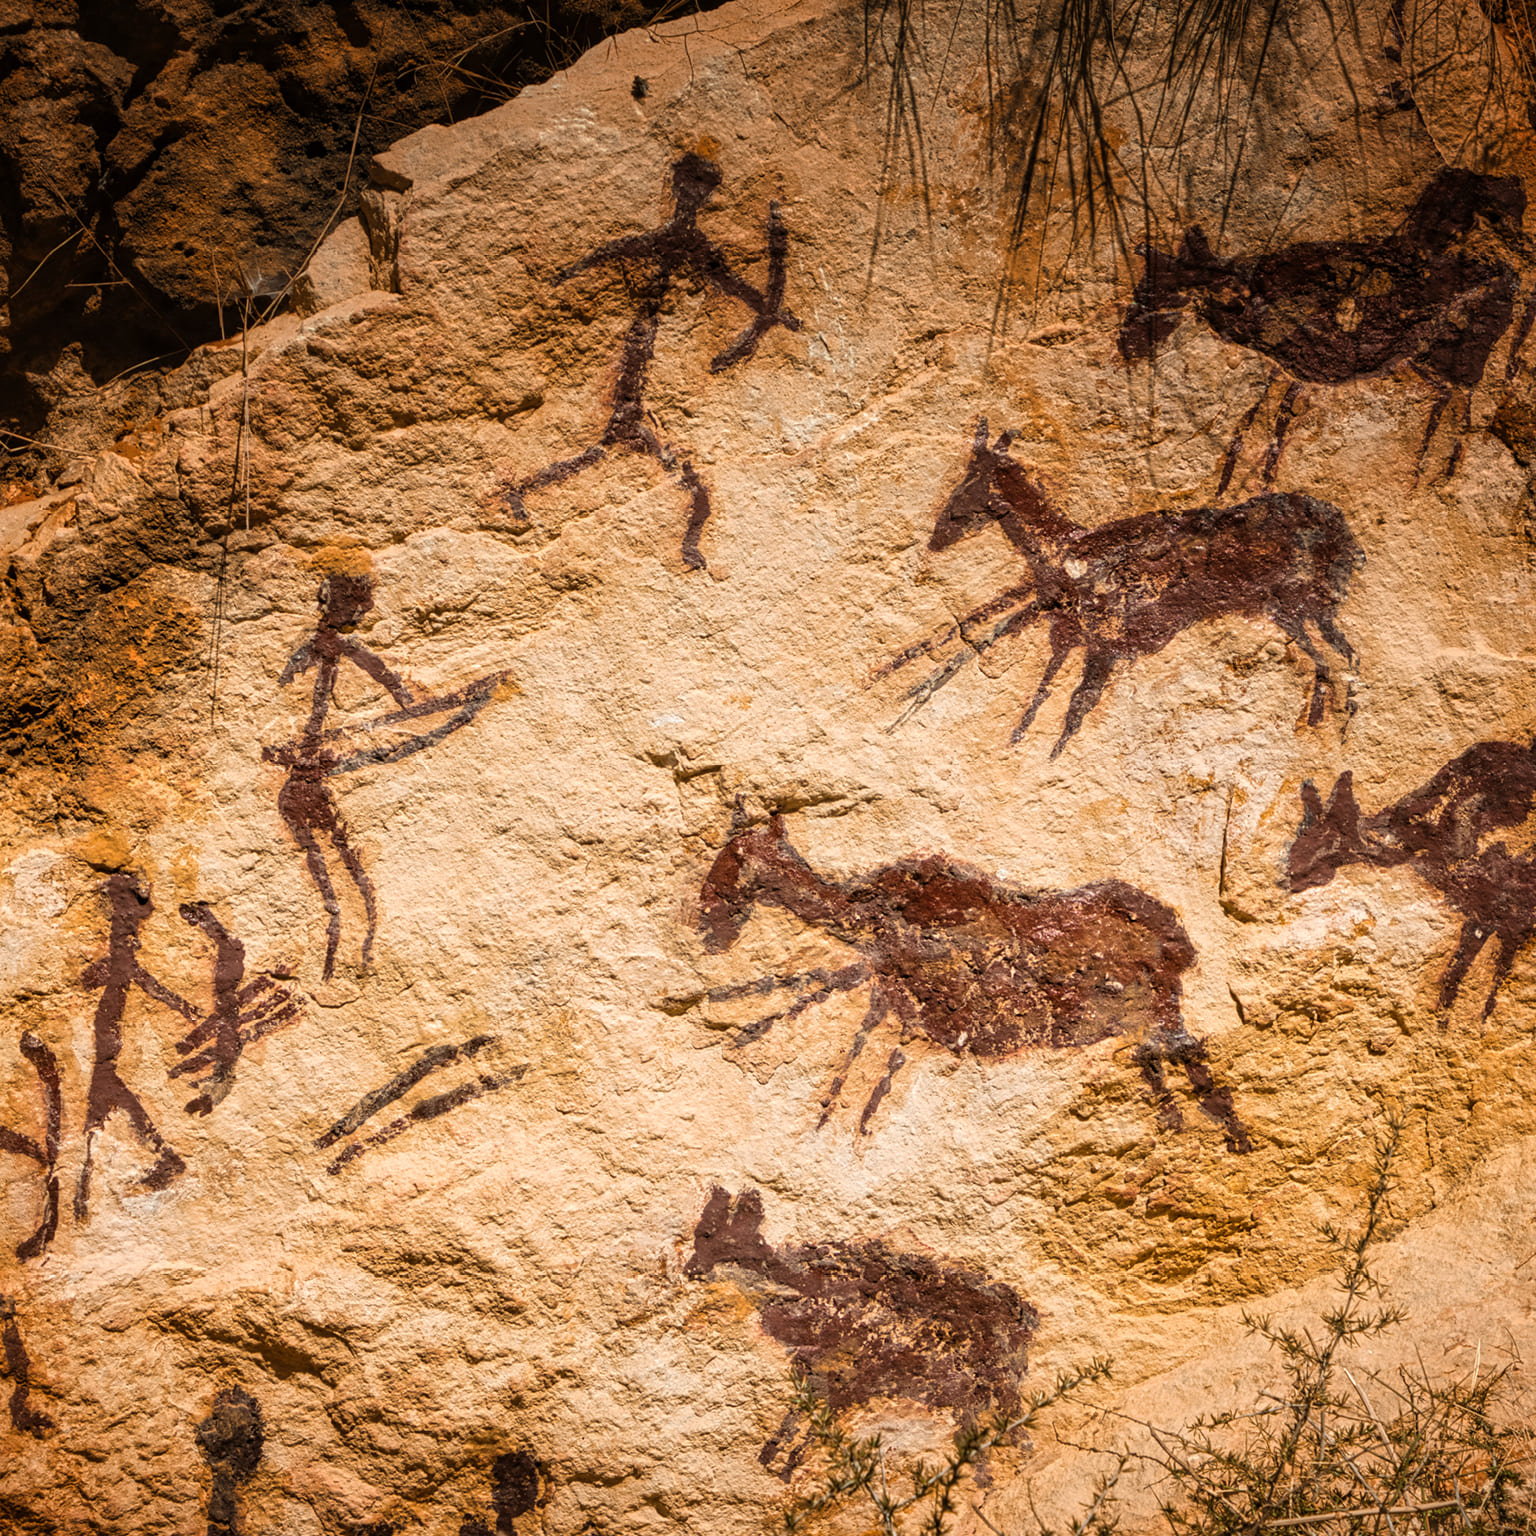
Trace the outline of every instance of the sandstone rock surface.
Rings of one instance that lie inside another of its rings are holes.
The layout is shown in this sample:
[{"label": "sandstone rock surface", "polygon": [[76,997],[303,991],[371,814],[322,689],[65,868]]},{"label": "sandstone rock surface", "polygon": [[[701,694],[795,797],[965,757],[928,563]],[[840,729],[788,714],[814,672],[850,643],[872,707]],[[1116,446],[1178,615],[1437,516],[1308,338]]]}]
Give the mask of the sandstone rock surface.
[{"label": "sandstone rock surface", "polygon": [[[1239,1399],[1268,1368],[1240,1314],[1308,1306],[1325,1292],[1321,1219],[1349,1219],[1386,1112],[1408,1119],[1385,1273],[1447,1365],[1530,1341],[1536,1141],[1529,750],[1536,710],[1518,257],[1520,142],[1447,184],[1441,134],[1387,105],[1362,119],[1313,75],[1275,108],[1223,228],[1219,156],[1198,156],[1157,248],[1201,223],[1212,244],[1153,295],[1162,335],[1150,358],[1120,343],[1143,265],[1056,223],[1042,237],[1054,287],[998,324],[1010,209],[988,168],[986,80],[929,64],[920,180],[886,160],[887,97],[864,61],[864,13],[843,0],[782,0],[633,32],[494,112],[408,137],[374,159],[363,221],[332,234],[302,305],[166,381],[174,407],[91,459],[77,482],[0,512],[6,772],[0,806],[0,1165],[7,1374],[0,1518],[22,1532],[189,1533],[231,1509],[242,1533],[768,1531],[780,1520],[792,1362],[822,1375],[851,1422],[916,1446],[1089,1354],[1115,1357],[1108,1407],[1165,1423]],[[1320,321],[1279,290],[1258,328],[1199,297],[1301,240],[1326,243],[1349,291]],[[1053,1441],[999,1456],[977,1498],[1002,1527],[1089,1484],[1093,1460]],[[1386,364],[1303,378],[1304,329],[1380,345]],[[1374,271],[1462,285],[1411,321]],[[1389,105],[1390,61],[1362,47],[1351,67]],[[1456,369],[1487,341],[1464,425]]]}]

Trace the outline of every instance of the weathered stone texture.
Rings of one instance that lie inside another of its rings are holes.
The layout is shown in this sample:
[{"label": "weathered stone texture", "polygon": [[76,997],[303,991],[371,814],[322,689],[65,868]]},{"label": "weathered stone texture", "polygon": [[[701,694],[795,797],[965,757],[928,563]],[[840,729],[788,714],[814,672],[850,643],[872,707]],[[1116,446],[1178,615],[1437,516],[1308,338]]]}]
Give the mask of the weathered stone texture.
[{"label": "weathered stone texture", "polygon": [[[822,1370],[855,1423],[928,1444],[972,1404],[1013,1401],[976,1339],[996,1337],[1029,1384],[1094,1353],[1116,1358],[1115,1405],[1168,1422],[1231,1400],[1263,1367],[1239,1315],[1317,1299],[1327,1258],[1317,1224],[1353,1211],[1386,1109],[1408,1117],[1386,1273],[1445,1362],[1530,1335],[1535,961],[1525,948],[1531,807],[1518,775],[1435,777],[1479,742],[1525,752],[1536,720],[1523,363],[1505,380],[1520,303],[1493,337],[1465,429],[1454,398],[1420,451],[1441,383],[1412,336],[1379,374],[1307,384],[1266,486],[1278,384],[1218,491],[1231,438],[1285,360],[1307,293],[1236,341],[1194,301],[1147,360],[1119,343],[1142,264],[1053,226],[1043,243],[1057,286],[997,326],[1010,210],[987,161],[986,84],[967,62],[925,85],[926,196],[903,170],[881,188],[886,105],[855,5],[795,0],[634,32],[494,112],[410,136],[376,158],[361,217],[329,237],[298,308],[157,385],[174,401],[48,497],[0,510],[6,783],[0,803],[0,1122],[35,1150],[0,1142],[6,1251],[40,1229],[51,1168],[61,1195],[46,1253],[0,1264],[26,1366],[22,1418],[1,1419],[0,1516],[20,1531],[265,1533],[767,1531],[779,1520],[791,1362]],[[1395,240],[1444,161],[1412,111],[1354,113],[1324,78],[1297,82],[1263,127],[1224,229],[1220,156],[1198,154],[1158,248],[1202,222],[1222,261],[1293,243]],[[1507,200],[1409,253],[1417,271],[1517,271]],[[1012,1447],[991,1468],[990,1517],[1024,1518],[1026,1452]],[[1093,1468],[1047,1444],[1029,1462],[1043,1496],[1070,1500]],[[1469,921],[1491,934],[1447,1008],[1445,975]],[[741,1219],[731,1255],[704,1253],[713,1190]],[[58,1059],[61,1136],[48,1152],[49,1092],[34,1039]],[[1366,286],[1317,321],[1342,334],[1382,296]],[[1520,146],[1479,164],[1478,196],[1522,171]],[[1352,61],[1373,102],[1392,65],[1368,53]],[[931,1351],[905,1395],[890,1359]],[[83,1201],[89,1111],[106,1107]],[[1292,856],[1310,803],[1316,858]],[[1021,731],[1053,654],[1062,671]],[[1513,964],[1485,1013],[1503,939]]]}]

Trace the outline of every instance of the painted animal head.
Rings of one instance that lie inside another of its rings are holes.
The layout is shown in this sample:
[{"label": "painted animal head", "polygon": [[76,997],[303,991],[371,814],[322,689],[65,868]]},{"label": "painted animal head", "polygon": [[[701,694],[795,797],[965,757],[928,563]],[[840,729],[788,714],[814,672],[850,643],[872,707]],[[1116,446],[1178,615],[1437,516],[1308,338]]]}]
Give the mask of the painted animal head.
[{"label": "painted animal head", "polygon": [[717,954],[735,945],[757,901],[772,898],[790,881],[798,883],[818,878],[786,837],[782,813],[774,813],[766,824],[736,833],[718,854],[701,887],[698,925],[705,934],[706,950]]},{"label": "painted animal head", "polygon": [[1352,861],[1360,846],[1360,811],[1352,789],[1352,773],[1347,771],[1337,780],[1326,806],[1311,779],[1300,787],[1305,814],[1287,859],[1286,884],[1294,893],[1329,883],[1341,866]]},{"label": "painted animal head", "polygon": [[1199,293],[1220,303],[1229,297],[1227,290],[1240,286],[1234,265],[1216,255],[1199,225],[1185,231],[1178,253],[1171,254],[1147,245],[1138,248],[1146,264],[1118,333],[1118,348],[1125,361],[1150,358],[1158,346],[1177,329],[1192,298]]},{"label": "painted animal head", "polygon": [[937,518],[928,546],[931,552],[943,550],[996,521],[1009,509],[998,494],[997,481],[1005,466],[1016,466],[1007,451],[1016,434],[1011,431],[1002,432],[994,443],[989,445],[988,419],[982,416],[977,426],[970,459],[961,482],[947,499]]},{"label": "painted animal head", "polygon": [[1523,253],[1525,246],[1523,230],[1526,196],[1521,180],[1515,177],[1493,177],[1455,167],[1445,167],[1430,181],[1409,212],[1404,228],[1404,239],[1423,250],[1444,250],[1453,241],[1469,233],[1480,219],[1513,250]]}]

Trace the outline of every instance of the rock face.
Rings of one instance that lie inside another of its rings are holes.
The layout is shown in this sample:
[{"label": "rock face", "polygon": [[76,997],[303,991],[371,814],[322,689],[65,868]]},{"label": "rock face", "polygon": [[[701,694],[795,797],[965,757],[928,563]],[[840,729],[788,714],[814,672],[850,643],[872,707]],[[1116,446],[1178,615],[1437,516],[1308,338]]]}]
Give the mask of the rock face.
[{"label": "rock face", "polygon": [[[1322,1294],[1325,1220],[1349,1222],[1385,1112],[1407,1116],[1383,1275],[1412,1312],[1425,1359],[1448,1366],[1529,1332],[1536,1134],[1533,670],[1523,141],[1448,167],[1445,103],[1402,111],[1389,59],[1342,48],[1354,94],[1313,73],[1272,87],[1231,200],[1219,123],[1192,116],[1182,192],[1139,256],[1055,220],[1011,256],[1008,188],[992,178],[980,11],[924,63],[921,175],[890,159],[889,102],[858,4],[792,0],[637,30],[503,106],[376,153],[361,204],[316,253],[298,306],[156,380],[150,413],[43,496],[0,510],[4,781],[0,805],[2,1523],[25,1533],[766,1532],[804,1474],[791,1374],[799,1368],[851,1427],[918,1450],[1094,1354],[1115,1358],[1109,1406],[1167,1424],[1251,1394],[1266,1365],[1241,1326],[1244,1307],[1285,1314]],[[1029,1488],[1068,1507],[1098,1469],[1081,1451],[1048,1442],[998,1452],[973,1496],[997,1529],[1026,1528]],[[1010,258],[1052,279],[1003,326],[997,283]]]}]

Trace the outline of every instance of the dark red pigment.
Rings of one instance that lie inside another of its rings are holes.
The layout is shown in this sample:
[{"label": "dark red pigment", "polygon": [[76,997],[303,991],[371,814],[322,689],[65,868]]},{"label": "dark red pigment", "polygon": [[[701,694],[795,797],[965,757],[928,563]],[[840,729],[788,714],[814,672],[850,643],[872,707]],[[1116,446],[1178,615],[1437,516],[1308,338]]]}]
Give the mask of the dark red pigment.
[{"label": "dark red pigment", "polygon": [[1049,696],[1052,681],[1075,649],[1083,649],[1085,664],[1051,757],[1057,756],[1098,702],[1117,663],[1157,652],[1192,625],[1229,614],[1270,621],[1305,653],[1315,668],[1308,724],[1321,722],[1331,671],[1309,629],[1353,667],[1356,653],[1337,625],[1337,612],[1363,556],[1337,507],[1305,495],[1269,493],[1232,507],[1147,513],[1096,527],[1080,526],[1059,513],[1025,468],[1007,452],[1014,434],[1005,432],[989,447],[986,419],[981,420],[965,476],[938,516],[928,549],[938,552],[994,524],[1025,559],[1027,578],[932,639],[910,646],[877,671],[877,679],[960,639],[966,647],[907,695],[910,715],[972,659],[1040,618],[1048,623],[1052,656],[1012,740],[1020,740]]},{"label": "dark red pigment", "polygon": [[[701,887],[699,923],[711,953],[732,947],[758,902],[781,908],[857,950],[861,961],[841,970],[788,980],[814,983],[789,1009],[742,1029],[738,1044],[758,1037],[781,1018],[791,1019],[835,992],[870,983],[869,1009],[824,1101],[824,1125],[869,1034],[890,1015],[900,1022],[903,1045],[919,1037],[954,1054],[994,1060],[1026,1049],[1080,1047],[1114,1036],[1140,1036],[1137,1062],[1158,1103],[1160,1123],[1172,1130],[1183,1124],[1163,1071],[1169,1062],[1185,1070],[1201,1109],[1224,1128],[1228,1149],[1244,1153],[1251,1148],[1228,1091],[1213,1082],[1204,1046],[1186,1031],[1180,1014],[1181,977],[1196,955],[1174,912],[1129,883],[1111,880],[1063,892],[1028,892],[1005,886],[976,870],[937,855],[888,865],[844,882],[817,874],[788,841],[780,814],[766,825],[736,834],[719,853]],[[862,1132],[906,1059],[899,1045],[860,1117]],[[726,992],[766,991],[782,982],[771,980]]]},{"label": "dark red pigment", "polygon": [[195,1084],[203,1091],[185,1106],[188,1113],[206,1115],[226,1097],[233,1085],[236,1065],[246,1046],[298,1019],[302,1013],[302,1000],[268,973],[261,973],[247,985],[244,978],[245,946],[226,930],[207,903],[193,902],[179,907],[183,920],[204,932],[215,945],[213,972],[214,1005],[212,1011],[175,1046],[179,1054],[196,1053],[170,1070],[171,1079],[201,1071],[207,1074]]},{"label": "dark red pigment", "polygon": [[43,1171],[44,1206],[39,1224],[32,1234],[16,1246],[17,1257],[24,1261],[42,1255],[56,1234],[59,1213],[60,1189],[57,1166],[62,1126],[62,1096],[61,1079],[57,1058],[48,1046],[32,1031],[25,1031],[19,1041],[20,1050],[37,1074],[44,1101],[44,1129],[42,1142],[8,1127],[0,1126],[0,1151],[23,1156],[37,1162]]},{"label": "dark red pigment", "polygon": [[239,1536],[237,1491],[240,1484],[252,1478],[261,1460],[264,1440],[263,1418],[258,1402],[240,1387],[222,1389],[215,1399],[210,1416],[197,1425],[195,1433],[200,1450],[211,1471],[211,1482],[207,1512],[207,1536]]},{"label": "dark red pigment", "polygon": [[[262,748],[263,760],[288,768],[288,776],[278,796],[278,808],[296,843],[304,851],[308,870],[329,915],[323,979],[333,975],[341,931],[341,911],[319,837],[327,837],[363,901],[368,925],[360,958],[367,967],[377,926],[375,889],[355,849],[326,780],[361,768],[395,763],[438,742],[475,718],[507,675],[503,671],[477,680],[451,693],[415,701],[404,680],[378,656],[347,634],[374,605],[372,578],[365,575],[334,574],[323,583],[316,594],[322,617],[313,635],[292,654],[277,682],[282,688],[310,669],[316,669],[310,716],[298,741]],[[325,728],[340,667],[345,660],[388,691],[399,709],[361,727]],[[437,726],[399,742],[363,748],[341,756],[337,748],[338,739],[357,730],[364,732],[440,713],[449,717]]]},{"label": "dark red pigment", "polygon": [[9,1404],[9,1416],[13,1430],[40,1438],[54,1426],[53,1420],[29,1404],[32,1386],[31,1361],[17,1324],[15,1303],[11,1298],[0,1296],[0,1346],[3,1350],[5,1373],[13,1384]]},{"label": "dark red pigment", "polygon": [[[1333,385],[1409,366],[1438,390],[1420,452],[1421,460],[1452,393],[1464,396],[1464,428],[1469,422],[1470,394],[1483,377],[1491,352],[1511,324],[1520,275],[1510,264],[1473,254],[1460,245],[1481,218],[1520,251],[1526,197],[1520,180],[1447,167],[1427,185],[1396,231],[1371,241],[1302,242],[1283,249],[1230,258],[1216,256],[1199,226],[1188,229],[1177,255],[1142,247],[1145,266],[1119,333],[1119,349],[1127,361],[1150,357],[1191,311],[1222,339],[1267,356],[1290,378],[1266,460],[1264,481],[1271,483],[1302,383]],[[1225,461],[1219,495],[1231,480],[1243,439],[1273,381],[1238,430]],[[1528,306],[1511,352],[1510,370],[1533,316]]]},{"label": "dark red pigment", "polygon": [[1470,968],[1490,938],[1497,938],[1499,949],[1482,1015],[1488,1018],[1518,956],[1536,929],[1536,857],[1529,851],[1513,851],[1494,834],[1521,827],[1529,819],[1536,796],[1536,760],[1530,747],[1496,741],[1476,744],[1442,767],[1425,785],[1369,817],[1361,816],[1349,771],[1339,777],[1326,804],[1310,779],[1301,786],[1304,816],[1287,860],[1287,884],[1295,892],[1328,883],[1342,866],[1359,863],[1381,868],[1407,866],[1444,896],[1450,906],[1465,917],[1456,949],[1442,977],[1437,1008],[1443,1027]]},{"label": "dark red pigment", "polygon": [[460,1526],[459,1536],[517,1536],[515,1523],[518,1517],[534,1512],[540,1500],[542,1486],[547,1476],[544,1467],[525,1450],[517,1450],[498,1457],[491,1469],[491,1503],[495,1521],[494,1532],[482,1521],[467,1518]]},{"label": "dark red pigment", "polygon": [[[378,1111],[395,1102],[426,1077],[458,1061],[470,1059],[499,1039],[485,1034],[455,1045],[429,1047],[414,1063],[378,1089],[371,1091],[315,1141],[316,1148],[326,1149],[357,1130]],[[418,1101],[408,1112],[372,1134],[347,1144],[326,1169],[333,1176],[370,1147],[381,1145],[417,1125],[436,1118],[468,1102],[520,1080],[526,1074],[526,1064],[520,1064],[502,1073],[479,1072],[474,1080],[449,1091]]]},{"label": "dark red pigment", "polygon": [[[722,1271],[750,1296],[765,1332],[788,1349],[797,1368],[808,1376],[831,1408],[838,1411],[884,1397],[911,1399],[971,1421],[987,1410],[1015,1413],[1020,1405],[1019,1384],[1027,1370],[1027,1347],[1040,1321],[1037,1311],[1011,1288],[980,1273],[869,1239],[774,1247],[761,1235],[764,1211],[761,1193],[749,1188],[735,1198],[716,1185],[697,1224],[685,1274],[698,1280]],[[761,1459],[769,1466],[797,1427],[792,1413],[765,1448]]]},{"label": "dark red pigment", "polygon": [[711,513],[710,498],[691,461],[658,437],[644,398],[662,312],[673,284],[690,278],[744,304],[754,315],[738,338],[711,361],[711,372],[720,372],[753,356],[763,335],[776,324],[797,332],[802,322],[783,305],[787,273],[788,234],[775,203],[770,203],[767,232],[768,273],[763,291],[733,272],[724,254],[698,227],[698,217],[723,179],[717,164],[690,153],[673,163],[674,212],[668,222],[645,234],[616,239],[554,274],[555,284],[600,266],[619,266],[637,306],[622,349],[608,422],[598,444],[501,489],[501,500],[520,522],[528,521],[523,498],[528,492],[559,483],[600,462],[611,449],[648,456],[677,477],[690,499],[690,515],[680,553],[690,569],[706,568],[699,541]]},{"label": "dark red pigment", "polygon": [[122,1018],[130,991],[136,986],[149,997],[181,1015],[190,1025],[198,1022],[193,1007],[147,972],[138,962],[139,928],[153,911],[149,887],[136,873],[113,873],[103,885],[110,911],[108,953],[91,964],[80,978],[82,987],[102,990],[94,1024],[94,1063],[88,1091],[85,1124],[86,1152],[74,1199],[75,1220],[86,1221],[96,1138],[112,1113],[125,1113],[140,1141],[159,1156],[138,1182],[140,1188],[152,1191],[164,1188],[187,1167],[181,1157],[164,1141],[143,1106],[118,1075],[117,1064],[122,1048]]}]

